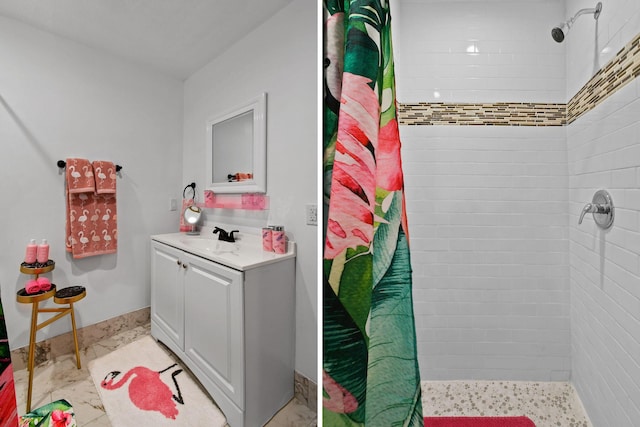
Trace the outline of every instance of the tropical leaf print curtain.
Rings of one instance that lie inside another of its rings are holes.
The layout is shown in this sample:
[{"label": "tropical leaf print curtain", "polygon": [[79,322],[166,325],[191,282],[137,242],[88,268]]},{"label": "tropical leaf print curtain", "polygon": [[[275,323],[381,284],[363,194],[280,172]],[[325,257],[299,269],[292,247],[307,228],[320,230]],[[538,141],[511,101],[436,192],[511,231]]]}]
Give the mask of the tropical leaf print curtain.
[{"label": "tropical leaf print curtain", "polygon": [[419,371],[417,361],[411,287],[411,271],[396,109],[389,8],[386,0],[325,0],[324,55],[325,80],[324,101],[324,211],[327,215],[324,220],[323,349],[323,424],[329,426],[423,426]]}]

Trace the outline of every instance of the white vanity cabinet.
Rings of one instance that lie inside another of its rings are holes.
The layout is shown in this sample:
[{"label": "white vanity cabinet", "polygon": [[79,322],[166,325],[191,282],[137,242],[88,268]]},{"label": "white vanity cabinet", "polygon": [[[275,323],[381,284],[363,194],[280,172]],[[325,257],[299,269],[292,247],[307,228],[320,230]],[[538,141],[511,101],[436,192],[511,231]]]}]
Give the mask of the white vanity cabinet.
[{"label": "white vanity cabinet", "polygon": [[[158,245],[154,244],[152,248],[151,267],[151,308],[152,334],[154,329],[160,328],[169,340],[164,343],[168,346],[184,350],[184,298],[182,258],[183,252],[166,245]],[[169,339],[172,345],[170,346]]]},{"label": "white vanity cabinet", "polygon": [[274,258],[257,266],[247,265],[239,270],[152,239],[151,282],[151,334],[177,354],[196,376],[224,413],[230,426],[262,426],[294,396],[294,318],[295,296],[295,257]]},{"label": "white vanity cabinet", "polygon": [[184,296],[185,316],[184,350],[187,357],[204,373],[207,378],[223,389],[225,393],[239,408],[244,408],[244,373],[241,361],[243,356],[243,273],[195,256],[187,255],[185,259],[188,264],[185,274]]}]

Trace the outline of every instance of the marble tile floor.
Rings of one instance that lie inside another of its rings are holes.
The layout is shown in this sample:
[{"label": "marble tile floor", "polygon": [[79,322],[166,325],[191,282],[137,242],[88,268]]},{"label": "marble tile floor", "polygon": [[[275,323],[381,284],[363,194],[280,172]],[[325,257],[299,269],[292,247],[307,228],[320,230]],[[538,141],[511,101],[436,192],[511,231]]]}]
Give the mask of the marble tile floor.
[{"label": "marble tile floor", "polygon": [[[37,366],[34,375],[33,387],[32,408],[36,408],[52,401],[65,398],[73,405],[78,426],[83,427],[119,427],[111,424],[102,404],[99,394],[91,378],[88,368],[89,361],[105,355],[119,347],[151,333],[148,324],[121,333],[101,341],[81,351],[81,369],[77,370],[74,353],[65,355]],[[294,398],[265,426],[270,427],[313,427],[317,425],[317,415],[303,403]],[[28,371],[24,369],[14,372],[19,415],[24,414],[26,409]]]},{"label": "marble tile floor", "polygon": [[525,382],[503,381],[421,381],[422,392],[423,412],[425,416],[527,416],[535,423],[536,427],[592,427],[576,391],[568,382]]}]

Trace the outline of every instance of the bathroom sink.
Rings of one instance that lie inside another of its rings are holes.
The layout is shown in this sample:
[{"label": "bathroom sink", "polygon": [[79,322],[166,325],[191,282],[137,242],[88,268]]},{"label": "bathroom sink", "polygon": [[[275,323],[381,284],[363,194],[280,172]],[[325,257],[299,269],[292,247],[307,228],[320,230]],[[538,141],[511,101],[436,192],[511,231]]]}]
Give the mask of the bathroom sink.
[{"label": "bathroom sink", "polygon": [[203,238],[186,238],[181,240],[181,241],[185,246],[204,251],[210,252],[215,254],[226,253],[232,253],[236,252],[240,249],[237,242],[229,242]]},{"label": "bathroom sink", "polygon": [[199,236],[191,236],[184,233],[171,233],[151,236],[152,240],[160,242],[191,254],[226,266],[237,270],[244,271],[281,260],[283,258],[295,257],[296,251],[295,242],[287,241],[287,252],[283,254],[276,254],[272,252],[263,250],[261,234],[242,233],[237,237],[235,242],[229,242],[217,240],[216,236],[212,234],[210,230],[206,230]]}]

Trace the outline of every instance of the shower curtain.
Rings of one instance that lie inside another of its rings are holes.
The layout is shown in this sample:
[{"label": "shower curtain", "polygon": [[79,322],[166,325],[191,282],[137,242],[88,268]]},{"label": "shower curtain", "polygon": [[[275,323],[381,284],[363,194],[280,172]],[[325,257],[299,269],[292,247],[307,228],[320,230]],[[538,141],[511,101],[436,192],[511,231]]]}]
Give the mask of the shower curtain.
[{"label": "shower curtain", "polygon": [[15,387],[9,342],[4,313],[1,298],[0,301],[0,427],[14,427],[18,426],[18,417]]},{"label": "shower curtain", "polygon": [[323,170],[324,176],[323,333],[323,424],[334,426],[423,426],[419,370],[417,361],[411,286],[411,271],[396,109],[389,6],[387,0],[324,0],[325,25],[324,30],[324,147]]}]

